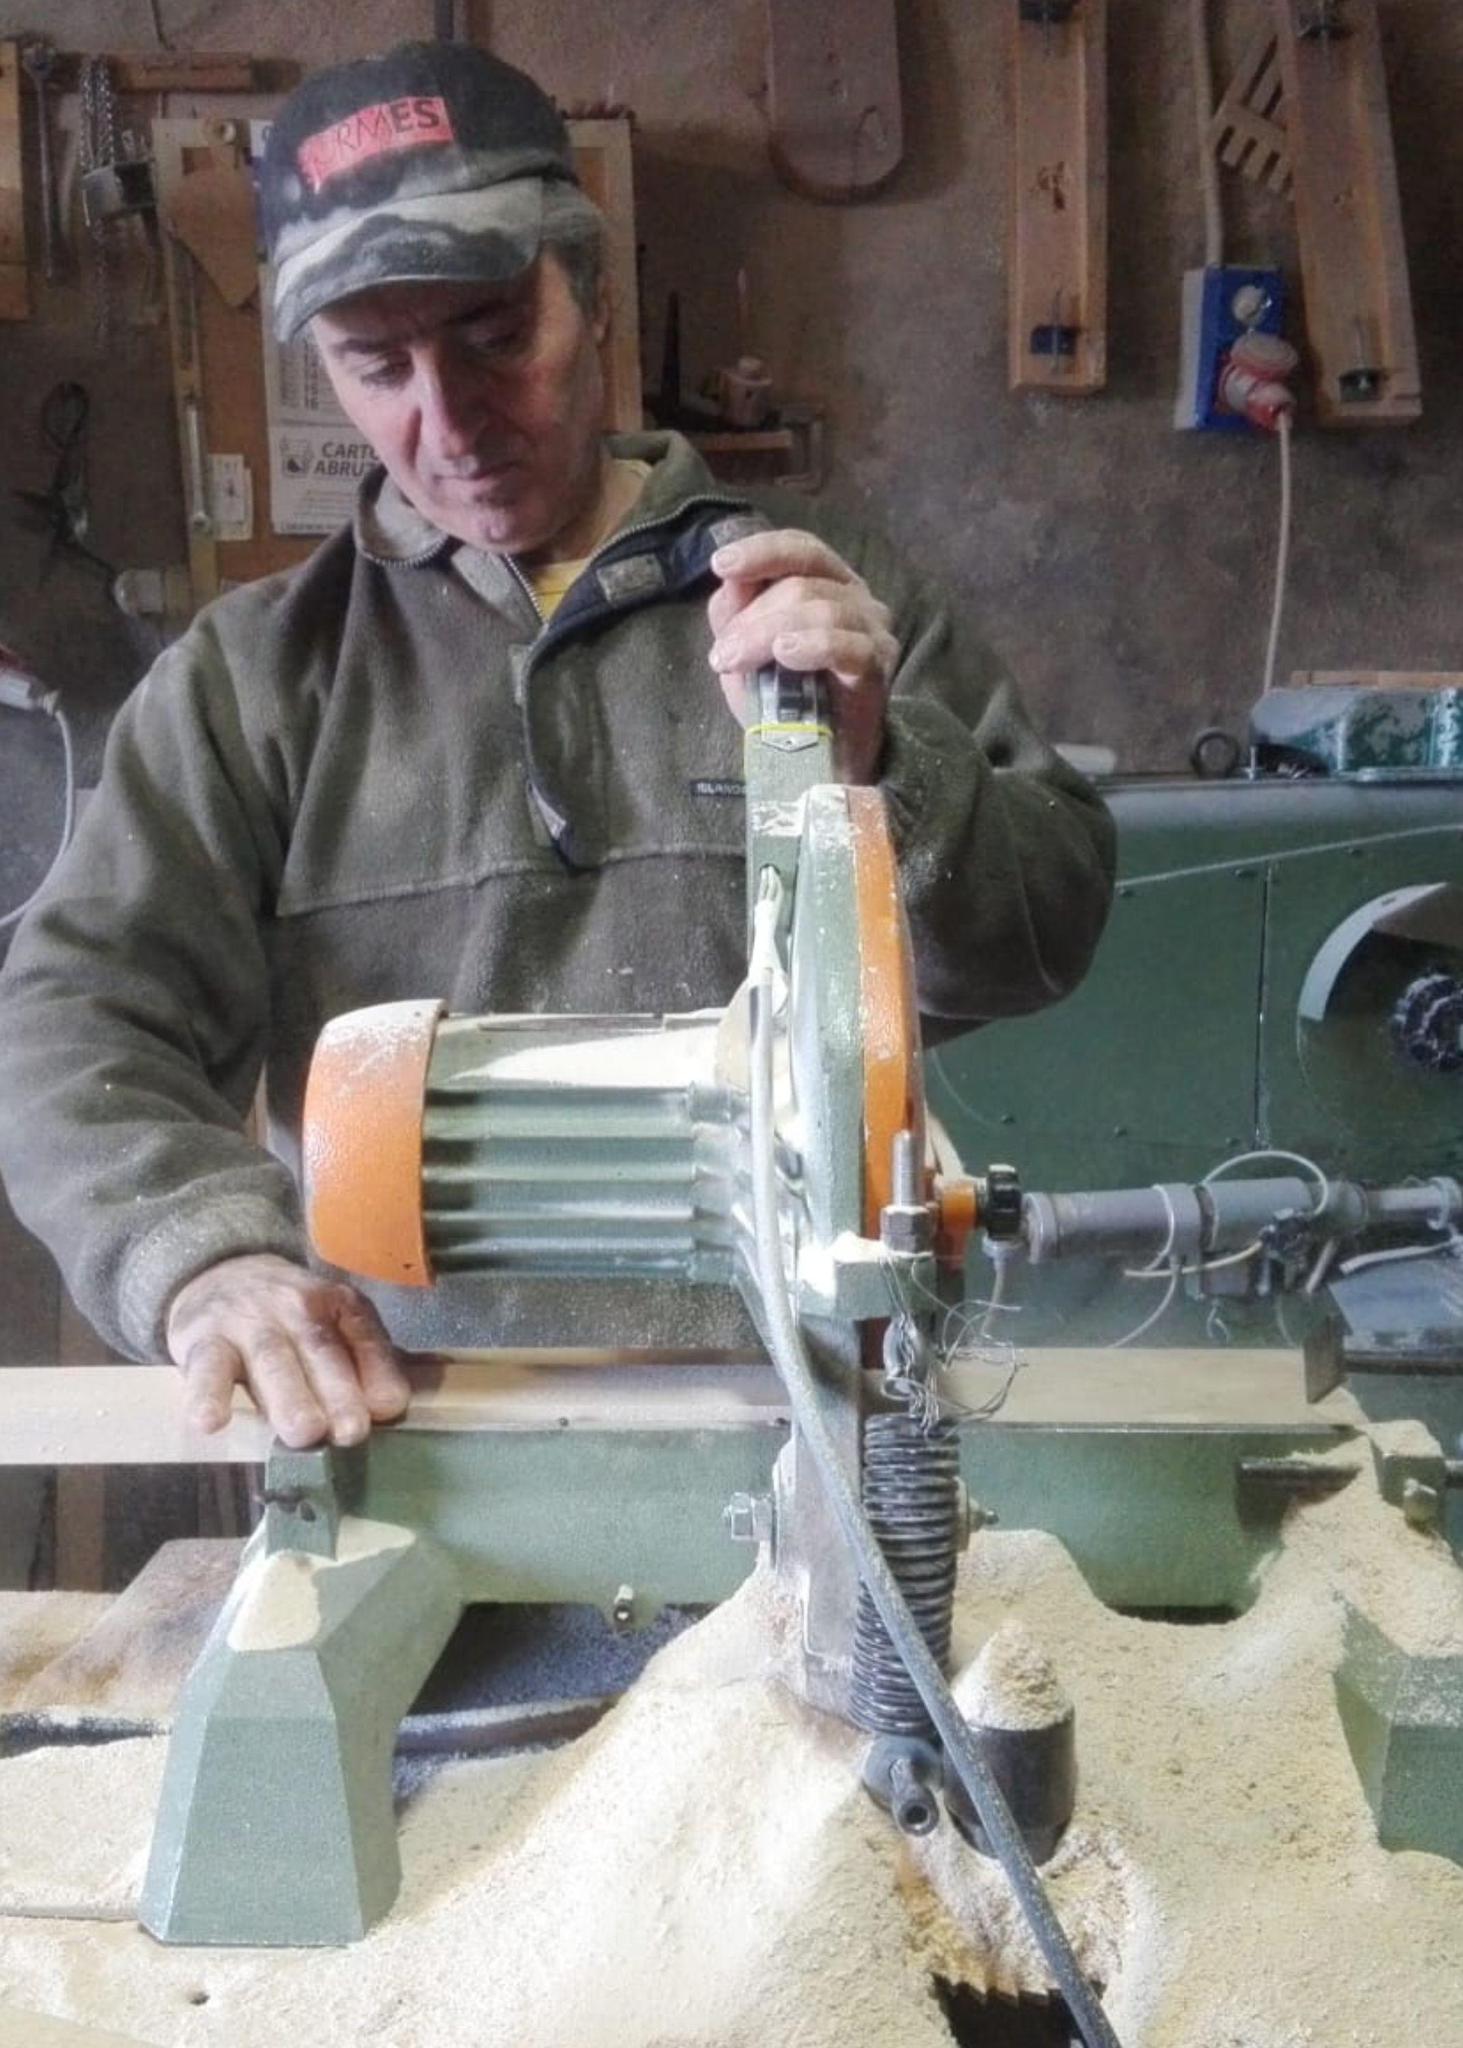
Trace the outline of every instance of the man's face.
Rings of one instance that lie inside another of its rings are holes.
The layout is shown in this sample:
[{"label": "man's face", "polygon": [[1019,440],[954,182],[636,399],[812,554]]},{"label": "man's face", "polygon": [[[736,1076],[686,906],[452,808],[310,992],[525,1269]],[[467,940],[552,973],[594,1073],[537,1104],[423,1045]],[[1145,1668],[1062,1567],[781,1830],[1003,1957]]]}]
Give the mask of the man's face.
[{"label": "man's face", "polygon": [[548,253],[511,285],[405,282],[374,287],[315,316],[314,333],[339,401],[409,501],[438,528],[480,549],[526,555],[543,548],[586,507],[597,486],[603,391],[598,354],[605,318],[602,308],[591,320],[577,304],[559,261]]}]

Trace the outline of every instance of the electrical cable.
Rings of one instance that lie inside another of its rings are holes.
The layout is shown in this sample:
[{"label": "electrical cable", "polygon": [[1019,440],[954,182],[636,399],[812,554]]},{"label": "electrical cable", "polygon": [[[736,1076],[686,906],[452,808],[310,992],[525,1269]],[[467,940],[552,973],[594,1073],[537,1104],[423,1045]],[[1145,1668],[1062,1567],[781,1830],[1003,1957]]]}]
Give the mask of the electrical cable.
[{"label": "electrical cable", "polygon": [[1280,466],[1280,507],[1274,591],[1264,670],[1263,689],[1268,694],[1274,686],[1281,626],[1288,589],[1292,518],[1291,412],[1281,411],[1277,424]]},{"label": "electrical cable", "polygon": [[773,1056],[774,987],[777,971],[775,936],[783,889],[775,870],[767,868],[759,878],[749,967],[751,1192],[757,1279],[769,1352],[786,1388],[796,1421],[871,1600],[918,1693],[1019,1902],[1033,1936],[1088,2048],[1119,2048],[1117,2037],[1079,1966],[1010,1811],[891,1570],[822,1415],[817,1384],[794,1313],[784,1269],[777,1206]]},{"label": "electrical cable", "polygon": [[1222,266],[1224,237],[1219,167],[1209,132],[1214,106],[1213,72],[1208,40],[1207,0],[1190,0],[1191,47],[1198,134],[1200,179],[1204,205],[1205,233],[1205,264],[1208,269]]},{"label": "electrical cable", "polygon": [[[1123,1348],[1144,1334],[1162,1319],[1174,1301],[1182,1269],[1176,1260],[1170,1262],[1167,1285],[1163,1297],[1155,1309],[1133,1329],[1102,1347],[1106,1349]],[[1155,1273],[1129,1277],[1161,1277]]]},{"label": "electrical cable", "polygon": [[1390,1248],[1357,1255],[1342,1261],[1336,1269],[1341,1276],[1348,1276],[1364,1269],[1384,1264],[1430,1256],[1456,1250],[1463,1245],[1463,1238],[1454,1233],[1441,1243]]},{"label": "electrical cable", "polygon": [[58,702],[45,702],[40,705],[56,721],[61,734],[64,768],[63,822],[59,843],[45,874],[30,895],[20,904],[0,917],[0,932],[18,922],[42,894],[71,842],[74,832],[76,808],[76,781],[74,741],[69,720]]}]

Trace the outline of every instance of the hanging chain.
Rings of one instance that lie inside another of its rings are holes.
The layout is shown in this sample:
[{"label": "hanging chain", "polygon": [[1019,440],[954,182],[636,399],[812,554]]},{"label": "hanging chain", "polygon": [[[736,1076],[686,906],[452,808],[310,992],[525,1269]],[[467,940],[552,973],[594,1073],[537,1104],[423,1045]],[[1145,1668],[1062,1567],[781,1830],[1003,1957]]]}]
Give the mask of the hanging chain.
[{"label": "hanging chain", "polygon": [[[80,80],[80,161],[83,174],[115,163],[120,155],[115,88],[108,60],[102,56],[83,59]],[[101,218],[91,221],[92,269],[97,342],[105,347],[115,330],[121,255],[119,232],[122,222]]]}]

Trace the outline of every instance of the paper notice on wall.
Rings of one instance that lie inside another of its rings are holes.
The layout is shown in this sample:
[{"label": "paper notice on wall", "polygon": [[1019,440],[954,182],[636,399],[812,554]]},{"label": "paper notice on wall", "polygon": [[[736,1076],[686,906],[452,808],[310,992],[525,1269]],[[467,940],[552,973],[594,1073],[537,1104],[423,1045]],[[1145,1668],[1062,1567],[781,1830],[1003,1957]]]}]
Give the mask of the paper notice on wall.
[{"label": "paper notice on wall", "polygon": [[[263,339],[270,474],[270,510],[272,531],[283,536],[332,533],[352,516],[358,482],[377,460],[371,445],[359,435],[338,406],[317,349],[307,331],[286,344],[277,342],[265,323]],[[267,272],[261,279],[261,306],[273,303]]]},{"label": "paper notice on wall", "polygon": [[213,520],[214,538],[219,541],[247,541],[253,538],[253,502],[252,479],[244,456],[235,454],[209,454],[209,503]]}]

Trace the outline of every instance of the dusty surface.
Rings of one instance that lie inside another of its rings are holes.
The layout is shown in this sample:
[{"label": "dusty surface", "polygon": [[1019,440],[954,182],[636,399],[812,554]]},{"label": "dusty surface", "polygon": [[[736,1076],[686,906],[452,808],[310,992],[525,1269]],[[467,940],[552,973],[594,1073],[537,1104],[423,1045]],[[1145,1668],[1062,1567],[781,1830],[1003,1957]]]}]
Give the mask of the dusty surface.
[{"label": "dusty surface", "polygon": [[[666,1649],[595,1732],[555,1755],[445,1765],[403,1781],[403,1895],[390,1917],[354,1951],[298,1954],[162,1950],[127,1922],[0,1918],[0,2002],[113,2026],[159,2048],[262,2048],[307,2032],[345,2048],[510,2048],[572,2042],[579,2048],[943,2047],[951,2036],[928,1988],[935,1973],[994,1990],[1039,1987],[1042,1973],[1003,1877],[944,1830],[908,1848],[856,1787],[857,1738],[797,1704],[778,1677],[788,1652],[787,1616],[763,1578]],[[1368,2048],[1383,2041],[1463,2039],[1463,1870],[1438,1857],[1378,1849],[1331,1699],[1346,1594],[1432,1650],[1463,1647],[1463,1580],[1443,1549],[1377,1500],[1364,1445],[1335,1455],[1359,1469],[1346,1491],[1297,1511],[1247,1615],[1223,1626],[1177,1627],[1116,1616],[1096,1602],[1060,1544],[1041,1533],[983,1533],[965,1564],[957,1614],[957,1654],[968,1666],[999,1628],[1044,1646],[1075,1709],[1081,1777],[1077,1817],[1046,1874],[1087,1967],[1109,1985],[1108,2006],[1126,2048]],[[119,1911],[144,1857],[160,1744],[133,1751],[48,1752],[0,1766],[10,1899],[70,1899],[71,1912]]]},{"label": "dusty surface", "polygon": [[[42,1710],[77,1708],[144,1719],[168,1717],[179,1687],[197,1657],[238,1566],[240,1543],[226,1539],[195,1539],[166,1543],[127,1589],[116,1597],[64,1595],[30,1596],[48,1601],[83,1602],[84,1628],[45,1657],[7,1674],[0,1654],[0,1708]],[[27,1634],[22,1613],[17,1614],[13,1633],[18,1645]],[[3,1599],[0,1595],[0,1631],[3,1627]]]},{"label": "dusty surface", "polygon": [[41,1670],[66,1652],[104,1616],[113,1603],[110,1595],[90,1593],[0,1591],[0,1708],[23,1703],[27,1687]]}]

